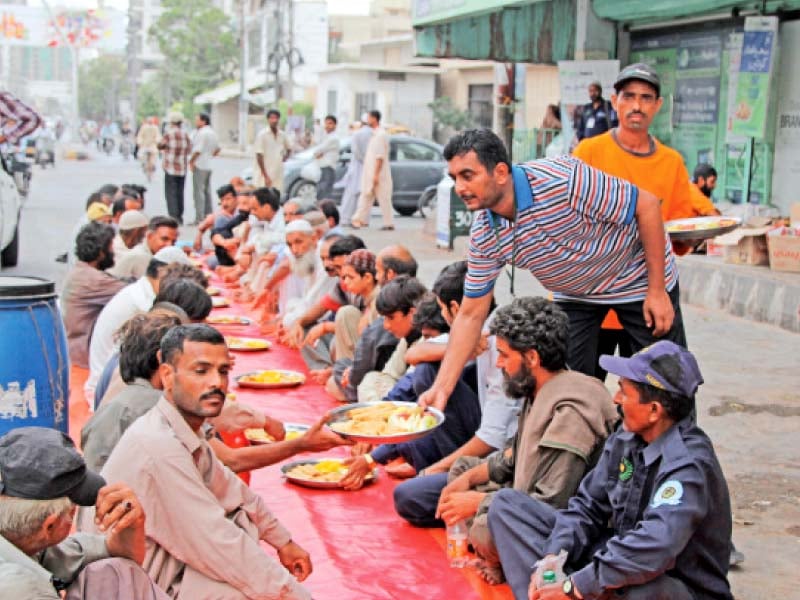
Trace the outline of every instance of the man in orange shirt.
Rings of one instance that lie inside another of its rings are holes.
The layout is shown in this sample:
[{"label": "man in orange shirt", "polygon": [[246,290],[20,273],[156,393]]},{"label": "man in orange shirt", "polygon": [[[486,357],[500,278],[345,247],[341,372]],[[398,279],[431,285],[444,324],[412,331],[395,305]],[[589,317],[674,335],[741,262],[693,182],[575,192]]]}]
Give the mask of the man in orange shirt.
[{"label": "man in orange shirt", "polygon": [[695,169],[693,175],[692,184],[690,187],[691,195],[690,200],[693,212],[693,216],[713,216],[721,214],[719,210],[715,207],[711,199],[711,194],[716,187],[717,173],[713,166],[705,163],[700,163]]},{"label": "man in orange shirt", "polygon": [[[659,75],[649,66],[641,62],[625,67],[619,74],[614,84],[616,93],[610,97],[619,120],[619,126],[600,135],[582,140],[574,150],[574,155],[586,163],[607,173],[627,180],[660,198],[663,221],[695,216],[692,206],[689,175],[681,155],[677,151],[662,144],[649,133],[649,127],[663,103]],[[630,343],[614,311],[609,311],[601,330],[597,355],[613,354],[618,346],[621,356],[631,356]],[[606,373],[598,365],[594,375],[604,380]],[[677,254],[686,253],[690,248],[673,247]]]}]

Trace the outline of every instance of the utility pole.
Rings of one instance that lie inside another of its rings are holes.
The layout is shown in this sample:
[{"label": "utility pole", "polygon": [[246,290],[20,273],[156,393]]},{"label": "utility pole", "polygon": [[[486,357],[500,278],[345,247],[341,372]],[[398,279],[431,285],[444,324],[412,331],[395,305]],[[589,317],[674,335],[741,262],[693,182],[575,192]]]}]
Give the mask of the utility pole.
[{"label": "utility pole", "polygon": [[127,50],[128,70],[130,89],[130,100],[133,122],[136,123],[138,119],[138,92],[140,73],[140,64],[139,55],[141,48],[141,33],[143,14],[143,8],[139,0],[131,0],[128,12],[128,26],[127,30],[128,42]]},{"label": "utility pole", "polygon": [[[274,43],[272,45],[274,53],[279,53],[281,46],[282,48],[283,30],[282,0],[276,0],[275,18],[276,28],[276,34]],[[277,106],[278,102],[282,96],[280,73],[280,65],[281,59],[279,55],[276,59],[278,68],[275,71],[275,81],[274,85],[275,99],[275,105]]]},{"label": "utility pole", "polygon": [[249,104],[246,97],[247,91],[246,78],[247,62],[248,58],[247,37],[245,14],[245,4],[246,0],[240,0],[240,12],[239,16],[240,34],[240,61],[239,76],[240,80],[238,110],[238,134],[239,150],[243,152],[246,150],[246,141],[247,119]]},{"label": "utility pole", "polygon": [[294,82],[293,78],[294,74],[293,71],[294,67],[292,59],[292,50],[294,47],[294,0],[288,0],[288,42],[286,46],[286,58],[288,67],[287,72],[288,78],[288,82],[286,94],[286,99],[290,107],[293,101],[293,90]]}]

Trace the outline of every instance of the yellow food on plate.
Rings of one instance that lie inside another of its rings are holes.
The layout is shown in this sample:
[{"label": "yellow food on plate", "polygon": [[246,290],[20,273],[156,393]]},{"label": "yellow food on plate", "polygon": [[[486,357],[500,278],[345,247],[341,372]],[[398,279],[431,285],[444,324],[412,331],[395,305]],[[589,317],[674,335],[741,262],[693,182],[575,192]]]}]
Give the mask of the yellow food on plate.
[{"label": "yellow food on plate", "polygon": [[207,317],[206,322],[210,324],[214,324],[221,325],[227,324],[246,325],[250,324],[250,320],[244,317],[232,315],[221,315],[219,316],[211,316]]},{"label": "yellow food on plate", "polygon": [[280,384],[298,383],[304,381],[304,376],[300,373],[288,371],[272,370],[266,370],[242,376],[239,381],[247,383],[275,384],[282,383]]},{"label": "yellow food on plate", "polygon": [[270,344],[268,341],[255,338],[247,338],[231,337],[227,336],[225,339],[228,347],[235,350],[240,349],[256,350],[257,349],[266,349],[270,348]]},{"label": "yellow food on plate", "polygon": [[[338,483],[344,478],[348,471],[348,467],[344,465],[342,460],[336,459],[323,459],[316,463],[308,463],[298,465],[288,470],[285,474],[289,477],[311,481],[330,483]],[[366,479],[372,479],[373,475],[371,472]]]},{"label": "yellow food on plate", "polygon": [[419,406],[408,407],[396,405],[390,402],[384,402],[372,406],[356,408],[347,412],[348,420],[331,423],[330,428],[339,433],[368,436],[383,436],[420,432],[433,428],[437,423],[436,418],[430,414],[426,414],[423,408]]},{"label": "yellow food on plate", "polygon": [[244,434],[247,439],[251,441],[266,443],[269,442],[273,442],[274,438],[270,435],[263,429],[257,428],[252,428],[248,429],[245,429]]},{"label": "yellow food on plate", "polygon": [[669,225],[667,229],[670,232],[700,231],[704,230],[724,228],[739,223],[734,219],[729,219],[722,218],[718,219],[704,219],[696,223],[686,222],[681,222]]},{"label": "yellow food on plate", "polygon": [[[251,429],[246,429],[244,432],[245,437],[252,442],[263,443],[270,443],[276,440],[263,429],[255,428]],[[297,430],[287,430],[285,434],[285,440],[288,441],[296,439],[302,436],[304,432]]]},{"label": "yellow food on plate", "polygon": [[225,307],[230,305],[229,299],[219,296],[214,296],[210,299],[212,299],[212,306],[216,308]]},{"label": "yellow food on plate", "polygon": [[206,292],[207,292],[209,296],[218,296],[220,293],[220,289],[215,287],[209,286],[211,287],[206,288]]}]

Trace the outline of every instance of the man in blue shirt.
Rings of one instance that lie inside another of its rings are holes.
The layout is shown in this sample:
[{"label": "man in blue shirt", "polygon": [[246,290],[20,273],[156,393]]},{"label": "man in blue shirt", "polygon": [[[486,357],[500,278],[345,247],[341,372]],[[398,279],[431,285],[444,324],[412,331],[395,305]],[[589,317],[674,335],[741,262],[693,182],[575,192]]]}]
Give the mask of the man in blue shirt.
[{"label": "man in blue shirt", "polygon": [[[733,600],[727,577],[731,544],[732,517],[728,489],[711,442],[693,420],[694,394],[703,380],[693,354],[670,341],[659,341],[629,358],[601,356],[602,368],[620,377],[620,387],[614,399],[623,417],[623,428],[608,438],[597,466],[586,477],[566,508],[560,511],[515,490],[500,490],[490,507],[488,519],[505,574],[517,600],[614,599],[641,600]],[[542,585],[542,576],[533,565],[542,558],[546,570],[561,550],[567,553],[565,569],[570,577],[556,584]]]},{"label": "man in blue shirt", "polygon": [[590,102],[584,105],[578,113],[575,125],[576,135],[579,141],[599,135],[618,126],[618,117],[610,102],[602,97],[602,85],[596,80],[588,86]]}]

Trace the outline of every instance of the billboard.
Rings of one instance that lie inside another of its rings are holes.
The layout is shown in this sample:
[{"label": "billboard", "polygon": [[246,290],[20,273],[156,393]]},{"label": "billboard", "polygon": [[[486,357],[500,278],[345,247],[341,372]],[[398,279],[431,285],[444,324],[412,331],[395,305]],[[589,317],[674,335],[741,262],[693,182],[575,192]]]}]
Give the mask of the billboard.
[{"label": "billboard", "polygon": [[94,10],[80,10],[56,9],[53,13],[53,19],[44,7],[9,5],[0,7],[0,44],[11,46],[54,47],[68,45],[114,52],[120,52],[125,49],[126,39],[125,29],[127,16],[124,12],[112,9]]}]

